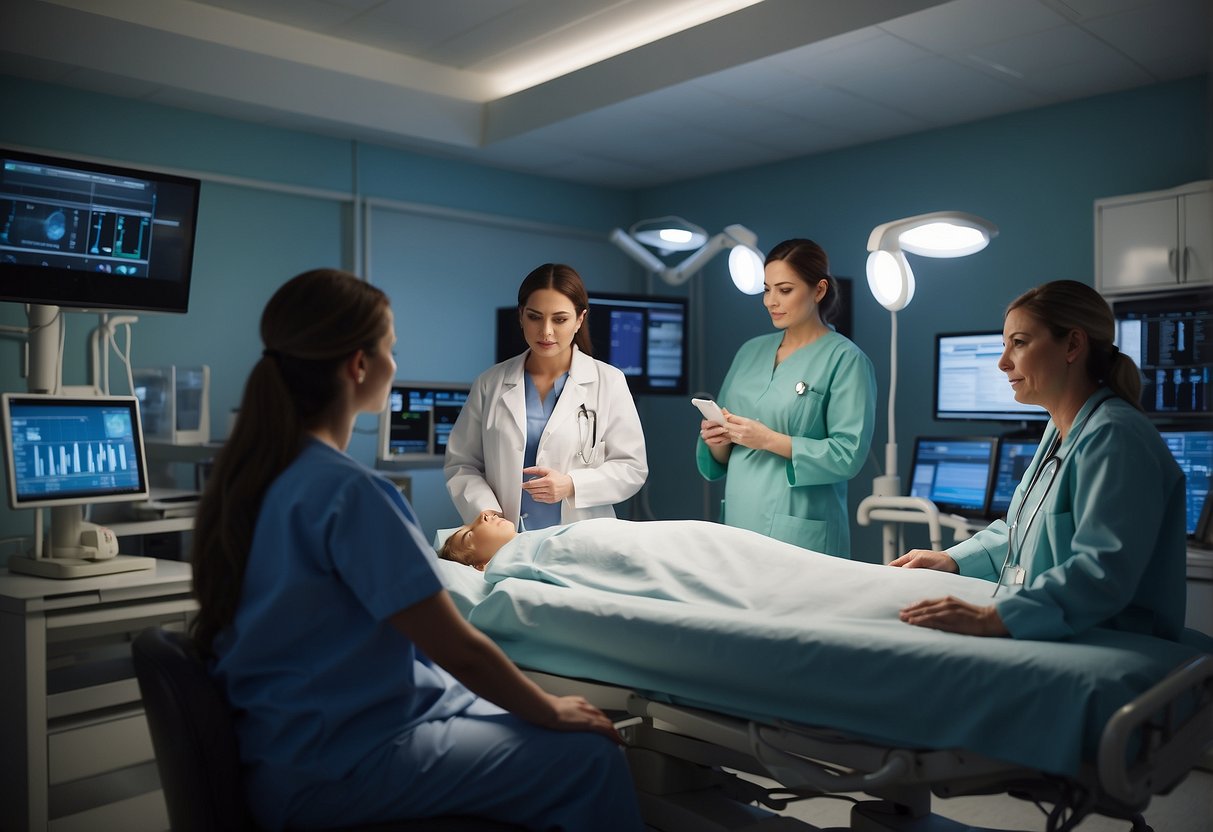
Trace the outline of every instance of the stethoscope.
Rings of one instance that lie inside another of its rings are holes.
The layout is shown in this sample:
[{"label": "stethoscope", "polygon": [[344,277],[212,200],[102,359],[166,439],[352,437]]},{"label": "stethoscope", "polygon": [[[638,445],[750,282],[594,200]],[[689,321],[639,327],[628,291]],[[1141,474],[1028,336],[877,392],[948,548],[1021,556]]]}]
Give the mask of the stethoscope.
[{"label": "stethoscope", "polygon": [[[1023,498],[1016,510],[1014,520],[1009,528],[1007,553],[998,575],[998,581],[991,597],[995,597],[1006,581],[1007,570],[1012,569],[1012,579],[1009,584],[1023,584],[1025,571],[1019,562],[1022,554],[1022,545],[1055,482],[1063,461],[1059,454],[1062,438],[1058,431],[1041,462],[1031,477]],[[1045,486],[1018,537],[1019,546],[1016,541],[1025,504],[1030,500],[1036,487],[1045,477],[1046,468],[1049,472]],[[1074,435],[1076,441],[1092,415],[1112,396],[1107,396],[1094,405],[1084,418]]]},{"label": "stethoscope", "polygon": [[[578,456],[585,465],[590,465],[593,457],[597,442],[597,417],[596,410],[588,409],[582,404],[577,414],[577,420],[579,443]],[[586,441],[588,437],[589,441],[588,447]]]}]

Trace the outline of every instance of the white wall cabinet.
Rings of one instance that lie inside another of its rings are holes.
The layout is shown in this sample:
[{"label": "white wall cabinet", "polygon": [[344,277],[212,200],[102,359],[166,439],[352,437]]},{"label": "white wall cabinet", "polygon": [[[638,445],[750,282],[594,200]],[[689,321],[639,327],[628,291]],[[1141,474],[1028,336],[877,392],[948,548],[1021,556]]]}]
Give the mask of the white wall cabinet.
[{"label": "white wall cabinet", "polygon": [[197,607],[190,593],[191,570],[187,563],[159,560],[153,570],[71,580],[54,580],[0,572],[0,653],[3,678],[0,695],[0,831],[78,832],[118,828],[128,832],[158,832],[168,828],[168,820],[130,655],[130,640],[148,625],[184,629]]},{"label": "white wall cabinet", "polygon": [[1096,287],[1104,296],[1172,288],[1213,285],[1213,180],[1198,182],[1167,190],[1095,200],[1095,253]]}]

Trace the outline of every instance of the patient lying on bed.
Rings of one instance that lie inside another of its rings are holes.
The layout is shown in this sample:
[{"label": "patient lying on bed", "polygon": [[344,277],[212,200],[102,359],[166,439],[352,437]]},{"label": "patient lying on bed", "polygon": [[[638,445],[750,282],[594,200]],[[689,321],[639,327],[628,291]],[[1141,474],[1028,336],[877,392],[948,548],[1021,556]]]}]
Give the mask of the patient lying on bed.
[{"label": "patient lying on bed", "polygon": [[891,620],[897,619],[897,599],[928,588],[978,600],[988,595],[988,584],[981,580],[923,570],[888,570],[873,564],[840,560],[746,530],[710,522],[689,520],[636,522],[603,517],[535,531],[518,532],[509,520],[487,510],[474,521],[451,532],[440,547],[439,557],[483,571],[488,586],[513,578],[605,591],[617,595],[695,603],[722,608],[804,613],[808,585],[844,587],[862,586],[904,587],[890,596],[886,611]]},{"label": "patient lying on bed", "polygon": [[470,623],[495,640],[517,664],[531,669],[658,692],[681,703],[768,722],[781,719],[832,728],[913,748],[962,748],[1053,773],[1077,772],[1085,748],[1089,756],[1110,714],[1195,653],[1191,647],[1138,635],[1099,630],[1055,642],[975,638],[911,626],[899,620],[899,609],[920,598],[951,596],[982,604],[990,599],[986,580],[926,569],[898,569],[816,553],[749,531],[698,520],[637,522],[602,518],[518,534],[510,523],[487,514],[447,536],[438,564],[445,586]]}]

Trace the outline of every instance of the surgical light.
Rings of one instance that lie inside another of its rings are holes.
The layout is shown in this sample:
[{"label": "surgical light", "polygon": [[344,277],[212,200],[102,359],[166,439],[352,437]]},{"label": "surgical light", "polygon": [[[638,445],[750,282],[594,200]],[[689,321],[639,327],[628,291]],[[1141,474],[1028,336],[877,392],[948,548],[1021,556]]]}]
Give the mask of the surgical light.
[{"label": "surgical light", "polygon": [[[873,481],[873,494],[861,501],[858,513],[860,523],[865,525],[868,517],[887,520],[904,519],[915,510],[922,511],[920,498],[902,497],[897,467],[897,449],[895,429],[895,408],[897,381],[897,312],[906,307],[914,297],[915,277],[904,252],[930,257],[961,257],[981,251],[998,232],[997,226],[984,219],[964,212],[940,211],[879,224],[869,235],[866,270],[869,288],[874,298],[890,312],[891,325],[890,348],[890,382],[888,400],[888,434],[885,457],[885,474]],[[886,563],[896,556],[896,541],[893,536],[894,523],[886,521],[884,531],[884,558]],[[936,511],[933,528],[938,528],[938,516]]]},{"label": "surgical light", "polygon": [[[729,267],[734,286],[748,294],[756,294],[762,291],[763,275],[763,257],[757,248],[757,235],[743,226],[735,224],[726,226],[722,231],[710,237],[702,228],[679,217],[663,217],[637,222],[626,232],[616,227],[610,234],[609,239],[648,270],[670,285],[679,285],[687,281],[721,250],[730,249]],[[676,251],[693,251],[677,266],[668,266],[645,246],[667,255]]]}]

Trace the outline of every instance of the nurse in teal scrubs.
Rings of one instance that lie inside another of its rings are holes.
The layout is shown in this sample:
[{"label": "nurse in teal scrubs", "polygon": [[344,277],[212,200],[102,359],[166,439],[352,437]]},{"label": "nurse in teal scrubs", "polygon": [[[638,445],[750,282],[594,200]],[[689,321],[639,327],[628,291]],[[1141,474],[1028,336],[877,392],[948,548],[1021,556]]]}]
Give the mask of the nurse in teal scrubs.
[{"label": "nurse in teal scrubs", "polygon": [[875,379],[871,361],[855,344],[828,325],[839,304],[837,282],[830,276],[827,254],[810,239],[791,239],[777,245],[765,259],[763,298],[776,332],[751,339],[741,346],[723,382],[718,398],[726,417],[726,426],[703,420],[697,447],[697,469],[709,481],[727,476],[722,520],[726,524],[755,531],[808,549],[843,557],[851,555],[846,483],[859,472],[868,454],[874,425]]},{"label": "nurse in teal scrubs", "polygon": [[1106,302],[1090,287],[1074,281],[1055,281],[1030,290],[1012,303],[1004,319],[1004,351],[999,363],[1019,402],[1043,406],[1051,417],[1039,447],[1011,501],[1007,517],[944,552],[914,550],[893,561],[892,566],[938,569],[991,580],[992,603],[981,607],[950,598],[923,600],[901,611],[901,619],[914,625],[967,634],[1037,639],[1063,639],[1096,626],[1180,640],[1185,618],[1186,530],[1184,476],[1154,426],[1139,409],[1141,386],[1139,368],[1113,345],[1114,319]]}]

